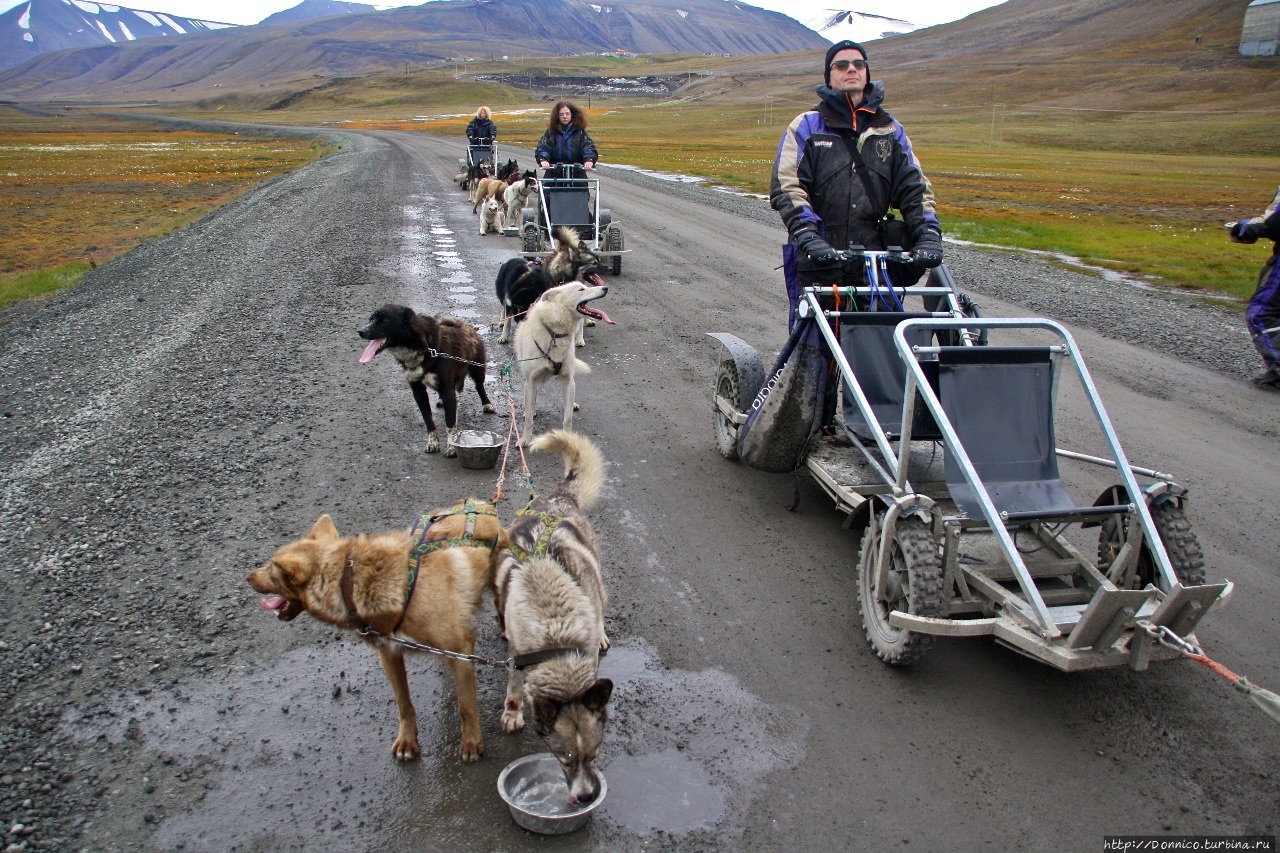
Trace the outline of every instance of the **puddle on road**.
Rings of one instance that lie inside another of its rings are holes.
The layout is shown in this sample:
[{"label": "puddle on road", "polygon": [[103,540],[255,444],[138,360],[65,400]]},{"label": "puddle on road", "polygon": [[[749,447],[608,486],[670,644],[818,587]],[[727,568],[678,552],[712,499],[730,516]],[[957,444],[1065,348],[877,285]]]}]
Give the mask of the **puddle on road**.
[{"label": "puddle on road", "polygon": [[[544,749],[534,735],[503,736],[497,721],[506,680],[490,671],[480,672],[480,706],[487,753],[479,764],[465,765],[457,759],[458,725],[453,686],[445,668],[416,656],[409,661],[411,691],[418,710],[422,758],[400,765],[389,753],[396,731],[395,706],[375,655],[361,643],[331,642],[297,649],[254,670],[225,673],[185,683],[176,695],[119,697],[109,703],[114,716],[82,719],[68,713],[61,728],[77,741],[137,739],[141,748],[183,764],[205,764],[207,790],[198,807],[165,818],[151,840],[158,847],[202,850],[253,849],[505,849],[526,835],[511,821],[496,792],[496,776],[515,757]],[[601,663],[601,674],[615,681],[609,724],[599,764],[609,783],[609,795],[593,819],[605,838],[679,834],[714,828],[723,837],[733,836],[768,774],[800,763],[808,722],[796,708],[766,705],[723,671],[668,670],[645,640],[632,638],[616,643]],[[490,626],[482,632],[481,649],[500,646]]]}]

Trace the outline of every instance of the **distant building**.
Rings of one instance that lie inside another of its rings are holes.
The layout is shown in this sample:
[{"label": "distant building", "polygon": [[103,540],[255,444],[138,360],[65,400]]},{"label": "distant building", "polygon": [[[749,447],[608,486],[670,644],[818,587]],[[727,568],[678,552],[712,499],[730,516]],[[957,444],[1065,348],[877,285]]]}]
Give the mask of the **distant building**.
[{"label": "distant building", "polygon": [[1239,48],[1242,56],[1280,56],[1280,0],[1253,0],[1246,9]]}]

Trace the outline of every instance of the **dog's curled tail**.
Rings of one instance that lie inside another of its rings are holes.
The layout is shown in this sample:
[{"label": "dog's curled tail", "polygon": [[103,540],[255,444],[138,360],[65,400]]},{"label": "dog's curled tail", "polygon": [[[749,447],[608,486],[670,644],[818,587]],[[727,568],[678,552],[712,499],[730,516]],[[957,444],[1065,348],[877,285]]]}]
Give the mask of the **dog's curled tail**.
[{"label": "dog's curled tail", "polygon": [[582,249],[584,245],[582,240],[576,229],[566,226],[559,226],[554,229],[553,238],[563,246],[574,249]]},{"label": "dog's curled tail", "polygon": [[602,455],[594,443],[583,435],[568,430],[561,429],[550,431],[535,439],[531,448],[561,454],[565,463],[564,475],[561,484],[574,495],[580,507],[587,510],[596,500],[602,488],[604,476],[604,464]]}]

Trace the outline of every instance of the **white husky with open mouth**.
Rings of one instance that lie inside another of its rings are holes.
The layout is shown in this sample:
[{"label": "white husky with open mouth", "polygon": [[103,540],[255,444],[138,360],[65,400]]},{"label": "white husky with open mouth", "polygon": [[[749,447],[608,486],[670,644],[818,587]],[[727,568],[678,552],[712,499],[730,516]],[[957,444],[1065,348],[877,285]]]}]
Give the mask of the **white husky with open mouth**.
[{"label": "white husky with open mouth", "polygon": [[525,383],[525,395],[523,443],[527,443],[533,438],[538,386],[554,378],[561,380],[565,390],[562,428],[572,430],[576,400],[575,373],[589,373],[589,367],[576,357],[576,332],[584,317],[610,324],[615,324],[604,312],[587,305],[607,295],[608,289],[594,273],[587,276],[591,283],[575,280],[547,290],[530,309],[523,323],[518,327],[515,338],[515,351]]}]

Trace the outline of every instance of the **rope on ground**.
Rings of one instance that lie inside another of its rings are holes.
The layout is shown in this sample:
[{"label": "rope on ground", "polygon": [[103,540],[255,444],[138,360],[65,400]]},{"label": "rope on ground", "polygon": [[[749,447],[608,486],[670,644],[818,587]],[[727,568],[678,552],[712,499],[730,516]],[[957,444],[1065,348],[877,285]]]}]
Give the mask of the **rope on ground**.
[{"label": "rope on ground", "polygon": [[521,459],[521,471],[530,494],[534,492],[533,481],[525,454],[514,402],[518,392],[510,378],[512,368],[520,361],[513,361],[506,364],[499,373],[507,379],[509,414],[509,428],[504,444],[500,470],[491,503],[498,503],[503,498],[503,485],[505,481],[507,461],[513,438]]},{"label": "rope on ground", "polygon": [[1139,621],[1138,626],[1157,642],[1167,647],[1179,651],[1184,657],[1202,664],[1226,679],[1239,691],[1246,694],[1254,704],[1275,721],[1280,722],[1280,697],[1271,691],[1256,687],[1248,679],[1233,672],[1224,665],[1209,658],[1202,649],[1181,637],[1166,625],[1157,626],[1145,621]]},{"label": "rope on ground", "polygon": [[1246,694],[1256,706],[1273,719],[1280,723],[1280,696],[1271,691],[1260,688],[1250,683],[1248,679],[1233,672],[1225,666],[1209,658],[1202,653],[1198,655],[1190,654],[1185,655],[1190,659],[1197,661],[1228,680],[1236,690]]}]

